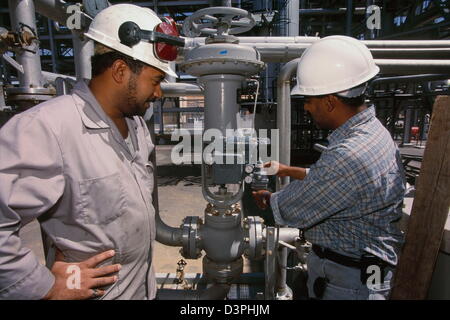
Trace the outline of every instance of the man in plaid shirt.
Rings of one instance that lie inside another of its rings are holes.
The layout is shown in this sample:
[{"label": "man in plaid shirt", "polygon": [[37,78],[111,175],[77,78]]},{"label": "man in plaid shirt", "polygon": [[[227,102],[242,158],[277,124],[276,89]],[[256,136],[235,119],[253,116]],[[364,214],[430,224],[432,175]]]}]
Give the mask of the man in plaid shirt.
[{"label": "man in plaid shirt", "polygon": [[[367,107],[364,103],[364,93],[368,79],[361,83],[333,88],[324,88],[322,92],[309,93],[313,85],[306,75],[297,76],[298,84],[292,94],[299,93],[306,97],[304,107],[311,115],[318,127],[335,131],[328,137],[329,145],[317,162],[309,169],[289,167],[277,163],[279,176],[290,176],[296,179],[279,192],[259,191],[253,194],[259,206],[264,209],[270,202],[276,224],[301,228],[307,240],[313,244],[313,251],[308,258],[308,286],[310,297],[328,299],[384,299],[388,297],[393,272],[398,260],[398,253],[404,237],[395,224],[400,218],[405,185],[405,181],[399,152],[389,133],[376,117],[374,107]],[[369,51],[355,39],[338,36],[323,39],[311,46],[304,54],[298,66],[299,71],[307,72],[305,64],[319,65],[310,61],[318,56],[324,59],[324,55],[316,54],[321,49],[331,56],[326,62],[330,64],[343,64],[349,68],[357,59],[353,56],[346,64],[345,50],[363,51],[368,62],[357,74],[366,67],[369,79],[378,73],[378,67],[374,64]],[[326,78],[333,80],[332,74]],[[329,66],[325,72],[333,69]]]}]

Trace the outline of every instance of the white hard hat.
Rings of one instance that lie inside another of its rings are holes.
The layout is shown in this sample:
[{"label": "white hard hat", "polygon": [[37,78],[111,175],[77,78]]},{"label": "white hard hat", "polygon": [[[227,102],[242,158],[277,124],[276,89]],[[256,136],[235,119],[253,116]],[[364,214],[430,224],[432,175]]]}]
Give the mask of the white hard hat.
[{"label": "white hard hat", "polygon": [[295,95],[316,96],[320,95],[335,94],[345,97],[355,97],[363,94],[367,86],[367,82],[378,74],[380,70],[375,63],[371,53],[367,47],[357,39],[345,36],[329,36],[314,42],[303,54],[297,66],[297,83],[290,94]]},{"label": "white hard hat", "polygon": [[124,22],[131,21],[135,23],[143,30],[154,30],[156,26],[162,22],[156,14],[151,9],[145,8],[130,4],[116,4],[108,7],[98,13],[90,25],[89,29],[85,36],[95,41],[135,59],[143,62],[160,70],[173,77],[177,77],[177,74],[170,68],[169,61],[160,60],[155,54],[154,49],[154,44],[150,42],[142,41],[135,45],[130,47],[121,43],[118,32],[119,28]]}]

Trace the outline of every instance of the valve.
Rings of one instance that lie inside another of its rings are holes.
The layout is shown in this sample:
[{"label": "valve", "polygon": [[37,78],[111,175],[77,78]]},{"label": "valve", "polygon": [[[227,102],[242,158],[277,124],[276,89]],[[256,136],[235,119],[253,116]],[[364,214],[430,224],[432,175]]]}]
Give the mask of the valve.
[{"label": "valve", "polygon": [[183,24],[183,31],[186,37],[196,37],[202,34],[223,36],[221,35],[232,35],[250,31],[256,23],[254,18],[251,13],[239,8],[225,7],[213,7],[209,8],[205,8],[197,11],[186,19]]},{"label": "valve", "polygon": [[36,35],[35,30],[27,25],[20,23],[20,30],[17,32],[10,31],[0,26],[0,54],[2,54],[9,50],[12,51],[20,50],[27,51],[32,53],[36,53],[36,51],[27,48],[32,45],[34,41],[38,42],[38,39]]},{"label": "valve", "polygon": [[186,279],[183,277],[185,277],[185,273],[184,269],[187,264],[187,262],[183,259],[182,259],[177,262],[177,264],[178,266],[176,270],[176,278],[174,279],[174,283],[180,285],[182,285],[183,289],[187,289],[187,290],[192,288],[192,285],[188,283]]}]

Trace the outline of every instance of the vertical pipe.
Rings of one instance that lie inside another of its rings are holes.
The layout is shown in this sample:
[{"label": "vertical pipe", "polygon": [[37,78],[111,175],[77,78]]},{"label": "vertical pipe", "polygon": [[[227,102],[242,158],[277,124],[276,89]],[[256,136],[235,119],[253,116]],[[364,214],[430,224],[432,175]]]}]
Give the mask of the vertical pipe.
[{"label": "vertical pipe", "polygon": [[417,110],[418,115],[419,119],[419,135],[418,139],[422,142],[424,136],[425,122],[424,124],[425,117],[425,113],[423,108],[419,108],[421,109]]},{"label": "vertical pipe", "polygon": [[[177,125],[177,129],[180,129],[181,127],[181,122],[180,124],[181,116],[180,112],[178,112],[176,113],[177,119],[176,118]],[[180,107],[180,98],[178,97],[174,99],[175,103],[175,107],[179,109]]]},{"label": "vertical pipe", "polygon": [[156,0],[153,1],[154,7],[154,11],[157,15],[158,13],[158,1]]},{"label": "vertical pipe", "polygon": [[412,110],[409,106],[405,108],[404,125],[403,141],[401,142],[404,144],[410,143],[411,124],[412,116]]},{"label": "vertical pipe", "polygon": [[217,75],[209,75],[200,77],[199,81],[205,85],[205,91],[204,130],[211,129],[219,129],[225,137],[226,135],[226,129],[231,129],[235,130],[237,126],[236,114],[239,113],[240,106],[237,101],[237,90],[241,88],[245,77],[239,75],[223,74],[219,74]]},{"label": "vertical pipe", "polygon": [[[169,83],[175,83],[176,81],[176,77],[171,76],[167,74],[166,73],[165,80]],[[176,63],[174,61],[170,61],[172,62],[169,62],[169,65],[171,69],[175,71],[176,69]]]},{"label": "vertical pipe", "polygon": [[421,124],[422,122],[422,127],[420,131],[420,140],[427,140],[427,138],[428,124],[426,123],[427,113],[424,109],[421,109],[421,115],[422,119]]},{"label": "vertical pipe", "polygon": [[163,110],[163,105],[164,101],[162,98],[158,103],[159,121],[159,134],[162,135],[164,134],[164,127]]},{"label": "vertical pipe", "polygon": [[[288,252],[286,247],[281,247],[279,250],[279,258],[276,265],[277,274],[276,281],[276,285],[277,297],[283,297],[283,299],[292,298],[292,292],[286,283],[287,277],[287,270],[286,268],[287,264]],[[288,0],[287,7],[287,15],[288,25],[287,32],[286,36],[299,36],[299,0]],[[290,102],[283,111],[290,120],[291,116],[291,107]],[[289,124],[284,127],[289,127],[289,132],[287,136],[289,141],[289,156],[290,154],[290,141],[291,137],[290,133],[291,129],[291,123],[289,120]],[[288,92],[282,91],[283,96],[287,93],[290,101],[290,85],[286,86],[288,87],[283,88]],[[290,84],[290,75],[289,74],[287,81]],[[291,159],[287,159],[288,162],[285,164],[289,165]],[[280,131],[280,136],[284,135]],[[277,97],[280,99],[280,96]],[[278,117],[278,111],[277,114]]]},{"label": "vertical pipe", "polygon": [[[375,33],[374,29],[370,30],[371,29],[367,29],[366,32],[366,38],[367,40],[371,40],[375,38]],[[366,21],[369,19],[370,15],[367,10],[370,6],[374,4],[374,0],[366,0],[366,13],[365,15]]]},{"label": "vertical pipe", "polygon": [[[291,116],[290,79],[297,69],[297,65],[300,58],[297,58],[285,64],[281,70],[277,82],[277,99],[278,103],[277,108],[277,127],[279,131],[280,143],[280,163],[290,165],[291,133]],[[279,259],[277,266],[277,271],[278,275],[277,280],[277,293],[279,297],[292,298],[292,292],[286,284],[286,277],[287,275],[285,267],[287,263],[287,248],[280,248]],[[277,190],[285,186],[289,183],[289,177],[284,177],[281,181],[281,186],[277,179]]]},{"label": "vertical pipe", "polygon": [[77,30],[72,30],[72,37],[74,53],[75,66],[76,76],[78,81],[82,79],[91,79],[91,57],[94,53],[94,46],[93,41],[86,38],[81,31]]},{"label": "vertical pipe", "polygon": [[52,54],[51,55],[52,67],[52,71],[53,73],[57,73],[57,66],[56,57],[58,56],[58,52],[56,51],[55,44],[53,29],[53,22],[51,19],[47,18],[48,24],[49,38],[50,46]]},{"label": "vertical pipe", "polygon": [[2,110],[6,105],[4,93],[3,87],[3,83],[0,79],[0,113]]},{"label": "vertical pipe", "polygon": [[347,0],[346,20],[346,35],[348,36],[352,36],[352,27],[353,9],[353,1],[351,0]]},{"label": "vertical pipe", "polygon": [[[297,65],[300,58],[297,58],[285,64],[281,70],[277,80],[277,128],[279,129],[280,145],[280,162],[283,164],[290,165],[291,133],[291,110],[290,83],[290,79],[297,69]],[[285,177],[280,180],[282,181],[281,185],[277,186],[277,191],[289,183],[289,177]]]},{"label": "vertical pipe", "polygon": [[278,248],[278,258],[276,266],[277,277],[276,280],[276,291],[278,299],[286,300],[290,300],[292,297],[292,290],[288,287],[286,282],[287,280],[287,269],[288,249],[284,246]]},{"label": "vertical pipe", "polygon": [[288,35],[286,36],[298,36],[299,34],[299,0],[289,0],[288,5],[287,3],[288,9],[288,19],[289,23],[288,28]]},{"label": "vertical pipe", "polygon": [[[24,74],[19,73],[19,81],[21,87],[32,88],[39,88],[43,86],[41,63],[38,44],[35,41],[34,47],[35,53],[24,51],[17,53],[17,59],[24,69]],[[9,0],[9,6],[12,30],[19,31],[20,29],[20,22],[28,26],[37,32],[34,2],[31,0]]]},{"label": "vertical pipe", "polygon": [[182,230],[178,228],[174,228],[164,223],[160,216],[159,208],[157,174],[156,151],[155,119],[155,102],[151,109],[153,110],[152,114],[150,118],[147,122],[147,124],[151,138],[151,140],[155,145],[154,149],[150,156],[150,160],[153,166],[153,183],[154,187],[152,195],[152,201],[155,212],[156,236],[156,241],[166,245],[173,246],[182,246],[181,234],[182,236]]}]

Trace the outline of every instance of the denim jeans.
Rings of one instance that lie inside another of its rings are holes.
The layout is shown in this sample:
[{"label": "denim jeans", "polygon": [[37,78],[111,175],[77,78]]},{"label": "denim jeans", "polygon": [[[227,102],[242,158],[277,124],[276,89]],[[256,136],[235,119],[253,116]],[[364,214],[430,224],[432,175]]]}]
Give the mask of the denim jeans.
[{"label": "denim jeans", "polygon": [[320,259],[313,251],[307,256],[308,279],[307,284],[309,297],[318,299],[314,292],[314,284],[317,278],[326,278],[326,284],[321,299],[326,300],[388,300],[391,287],[391,283],[393,276],[394,269],[388,267],[385,269],[383,282],[374,285],[368,284],[362,284],[360,276],[360,270],[355,268],[347,267],[327,259]]}]

